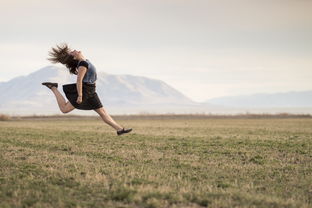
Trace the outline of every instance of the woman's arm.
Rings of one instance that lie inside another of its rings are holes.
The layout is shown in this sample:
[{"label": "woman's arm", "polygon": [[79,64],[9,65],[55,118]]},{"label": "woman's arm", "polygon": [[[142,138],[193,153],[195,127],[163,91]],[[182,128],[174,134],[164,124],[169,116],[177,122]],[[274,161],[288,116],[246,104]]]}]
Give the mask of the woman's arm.
[{"label": "woman's arm", "polygon": [[[77,103],[79,103],[79,105],[82,101],[82,95],[83,95],[82,90],[82,81],[85,74],[86,74],[87,68],[83,66],[79,66],[78,70],[77,79],[76,87],[77,87],[78,96]],[[80,97],[81,99],[79,99]],[[81,102],[78,102],[79,101]]]}]

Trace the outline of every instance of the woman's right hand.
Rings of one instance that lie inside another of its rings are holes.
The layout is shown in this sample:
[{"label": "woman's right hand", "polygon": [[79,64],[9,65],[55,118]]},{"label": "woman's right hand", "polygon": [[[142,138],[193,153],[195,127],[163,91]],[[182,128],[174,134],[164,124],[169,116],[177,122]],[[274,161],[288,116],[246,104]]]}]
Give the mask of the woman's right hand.
[{"label": "woman's right hand", "polygon": [[79,104],[83,103],[82,102],[82,96],[78,96],[77,99],[76,103],[77,102]]}]

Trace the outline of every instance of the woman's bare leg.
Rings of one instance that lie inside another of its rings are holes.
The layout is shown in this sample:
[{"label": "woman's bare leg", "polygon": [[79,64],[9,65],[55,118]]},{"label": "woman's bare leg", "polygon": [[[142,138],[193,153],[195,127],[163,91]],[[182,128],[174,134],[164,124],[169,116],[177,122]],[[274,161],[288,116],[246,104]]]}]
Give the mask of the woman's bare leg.
[{"label": "woman's bare leg", "polygon": [[56,87],[52,87],[51,89],[55,96],[60,109],[62,113],[67,113],[75,109],[75,108],[70,102],[66,102],[64,97],[62,95],[58,90]]},{"label": "woman's bare leg", "polygon": [[101,117],[103,121],[112,127],[116,130],[118,131],[119,130],[123,129],[123,127],[116,123],[113,119],[107,112],[103,107],[99,108],[94,110],[101,116]]}]

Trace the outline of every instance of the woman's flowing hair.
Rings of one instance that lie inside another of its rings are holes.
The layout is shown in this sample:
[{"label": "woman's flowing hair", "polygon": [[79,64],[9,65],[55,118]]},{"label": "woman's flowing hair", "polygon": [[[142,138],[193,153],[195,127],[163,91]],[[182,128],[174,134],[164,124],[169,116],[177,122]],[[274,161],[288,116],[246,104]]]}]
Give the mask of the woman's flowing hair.
[{"label": "woman's flowing hair", "polygon": [[78,62],[78,60],[76,60],[75,61],[74,56],[70,55],[69,53],[71,50],[65,42],[64,44],[58,45],[57,44],[55,48],[53,48],[53,46],[51,51],[49,51],[49,56],[51,56],[47,59],[53,63],[59,63],[63,64],[68,68],[70,73],[75,74],[77,74],[76,70]]}]

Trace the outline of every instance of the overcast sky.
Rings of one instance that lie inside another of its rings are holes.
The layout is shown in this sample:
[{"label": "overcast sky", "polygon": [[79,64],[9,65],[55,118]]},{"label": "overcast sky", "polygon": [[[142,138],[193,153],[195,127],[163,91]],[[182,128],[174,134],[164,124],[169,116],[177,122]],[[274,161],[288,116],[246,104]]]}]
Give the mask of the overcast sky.
[{"label": "overcast sky", "polygon": [[143,76],[163,80],[195,101],[204,101],[212,97],[250,94],[262,92],[270,93],[291,91],[312,90],[312,0],[306,0],[118,0],[29,0],[25,1],[11,0],[0,0],[1,11],[0,16],[0,81],[7,81],[17,76],[25,75],[51,64],[46,60],[49,49],[59,43],[66,42],[73,48],[81,51],[96,66],[97,70],[113,74],[127,74]]}]

